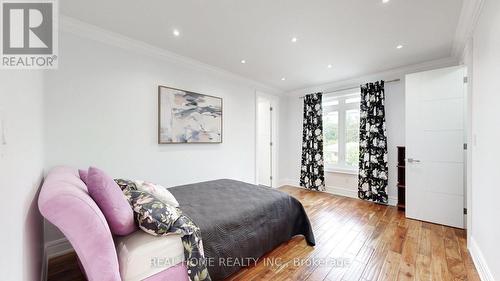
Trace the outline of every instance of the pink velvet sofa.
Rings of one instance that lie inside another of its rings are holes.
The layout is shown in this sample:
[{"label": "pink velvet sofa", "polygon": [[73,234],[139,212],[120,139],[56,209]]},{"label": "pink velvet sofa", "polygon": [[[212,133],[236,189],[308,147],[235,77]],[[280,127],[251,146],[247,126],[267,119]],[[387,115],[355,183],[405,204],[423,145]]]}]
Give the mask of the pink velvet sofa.
[{"label": "pink velvet sofa", "polygon": [[[56,167],[50,171],[45,180],[40,192],[38,203],[41,214],[51,223],[58,227],[69,241],[75,250],[88,281],[122,281],[114,238],[102,212],[87,192],[87,187],[79,177],[77,169],[66,167]],[[155,281],[188,281],[187,270],[183,262],[142,280]]]}]

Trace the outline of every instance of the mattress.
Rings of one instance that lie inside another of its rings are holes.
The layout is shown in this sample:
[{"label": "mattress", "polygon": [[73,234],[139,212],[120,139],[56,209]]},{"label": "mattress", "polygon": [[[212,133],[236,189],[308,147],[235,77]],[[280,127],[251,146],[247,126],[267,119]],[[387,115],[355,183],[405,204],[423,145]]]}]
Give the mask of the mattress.
[{"label": "mattress", "polygon": [[254,261],[295,235],[304,235],[307,242],[311,246],[315,244],[314,236],[309,220],[301,203],[296,199],[281,191],[229,179],[224,179],[168,188],[175,197],[180,204],[179,208],[198,225],[201,231],[205,256],[209,262],[208,270],[212,280],[222,280],[240,269],[250,261]]},{"label": "mattress", "polygon": [[156,237],[146,233],[141,230],[139,230],[127,236],[115,238],[115,243],[119,264],[120,274],[123,281],[135,281],[145,279],[174,266],[184,261],[184,252],[181,239],[181,235],[174,234],[160,237]]}]

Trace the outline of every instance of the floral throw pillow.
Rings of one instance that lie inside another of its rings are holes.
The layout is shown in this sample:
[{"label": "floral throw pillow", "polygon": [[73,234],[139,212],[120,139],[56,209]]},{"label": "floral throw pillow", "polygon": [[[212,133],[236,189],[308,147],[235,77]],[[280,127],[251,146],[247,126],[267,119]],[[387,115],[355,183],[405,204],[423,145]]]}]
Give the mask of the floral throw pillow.
[{"label": "floral throw pillow", "polygon": [[168,189],[160,185],[145,181],[139,180],[133,180],[134,184],[135,183],[138,190],[144,191],[148,192],[156,197],[160,200],[172,206],[177,207],[179,206],[179,204],[175,197],[168,191]]},{"label": "floral throw pillow", "polygon": [[136,190],[132,188],[124,188],[123,192],[130,204],[133,210],[138,224],[141,229],[147,233],[156,236],[165,236],[169,234],[170,229],[174,223],[181,216],[181,211],[176,207],[169,205],[158,199],[150,193],[144,191]]},{"label": "floral throw pillow", "polygon": [[136,180],[114,179],[117,183],[122,189],[127,188],[131,188],[136,190],[145,191],[151,194],[163,202],[175,207],[179,207],[179,204],[175,197],[168,191],[168,189],[160,185],[145,181],[141,180]]},{"label": "floral throw pillow", "polygon": [[115,181],[120,187],[133,209],[140,228],[147,233],[156,236],[165,236],[171,234],[180,234],[183,244],[189,279],[191,281],[211,281],[207,266],[207,261],[204,255],[202,237],[199,227],[188,217],[181,212],[180,209],[163,202],[150,193],[142,190],[138,190],[137,186],[140,182],[120,179],[115,179]]}]

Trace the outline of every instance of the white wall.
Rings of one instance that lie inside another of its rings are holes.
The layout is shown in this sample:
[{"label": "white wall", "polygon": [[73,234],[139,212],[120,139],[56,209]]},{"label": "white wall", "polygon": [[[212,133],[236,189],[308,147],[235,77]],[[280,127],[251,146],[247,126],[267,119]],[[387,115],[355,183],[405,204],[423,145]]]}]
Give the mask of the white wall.
[{"label": "white wall", "polygon": [[[198,66],[147,55],[92,40],[64,31],[60,36],[60,55],[59,70],[47,74],[46,117],[46,166],[67,165],[83,168],[92,165],[102,168],[114,177],[145,179],[167,186],[172,186],[222,178],[230,178],[255,183],[255,86],[242,79],[233,78]],[[223,144],[189,144],[157,145],[157,88],[159,84],[217,96],[223,98]],[[46,240],[51,241],[60,237],[58,233],[49,229]]]},{"label": "white wall", "polygon": [[473,69],[474,73],[472,104],[472,134],[473,138],[472,153],[472,227],[470,241],[471,253],[477,265],[479,261],[478,269],[483,275],[484,280],[500,280],[500,240],[500,226],[499,222],[500,206],[498,199],[500,188],[498,179],[500,152],[498,148],[500,137],[500,85],[499,81],[500,75],[500,2],[495,0],[486,0],[477,26],[473,38]]},{"label": "white wall", "polygon": [[[453,58],[445,58],[439,60],[431,61],[368,75],[343,81],[335,82],[323,85],[319,85],[287,93],[281,98],[280,133],[281,131],[279,160],[280,164],[280,185],[299,185],[301,154],[302,120],[302,100],[298,97],[315,92],[328,92],[382,79],[389,80],[400,78],[400,82],[387,83],[385,88],[386,98],[386,122],[388,141],[388,155],[389,177],[388,188],[389,204],[397,204],[397,171],[396,167],[397,161],[397,153],[396,146],[405,145],[405,93],[404,80],[406,74],[457,65],[457,60]],[[357,175],[325,172],[325,179],[327,191],[346,196],[357,197]]]},{"label": "white wall", "polygon": [[43,173],[43,73],[39,71],[3,70],[0,74],[0,120],[2,120],[4,136],[0,124],[0,185],[3,195],[1,206],[2,214],[2,231],[0,231],[1,255],[0,271],[2,280],[39,280],[41,271],[43,238],[43,226],[37,203],[37,193],[42,181]]},{"label": "white wall", "polygon": [[[287,117],[283,118],[284,122],[281,126],[283,131],[288,137],[282,137],[282,141],[280,145],[282,152],[280,161],[281,165],[280,169],[281,183],[286,184],[298,185],[300,173],[302,125],[303,99],[299,99],[296,95],[286,99],[282,104],[282,111],[287,111]],[[397,176],[396,166],[397,162],[397,153],[396,146],[400,145],[404,145],[405,130],[404,129],[405,122],[404,103],[404,81],[386,84],[385,90],[386,96],[386,122],[388,141],[388,159],[389,173],[388,194],[391,199],[391,203],[395,204],[397,199],[397,192],[396,188]],[[357,197],[357,175],[340,173],[325,172],[325,183],[329,191],[347,196],[353,196]]]}]

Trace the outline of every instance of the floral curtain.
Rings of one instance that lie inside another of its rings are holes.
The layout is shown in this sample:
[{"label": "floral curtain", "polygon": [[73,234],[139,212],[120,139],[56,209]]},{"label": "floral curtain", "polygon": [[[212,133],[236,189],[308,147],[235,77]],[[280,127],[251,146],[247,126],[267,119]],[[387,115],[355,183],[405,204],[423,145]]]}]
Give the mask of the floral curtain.
[{"label": "floral curtain", "polygon": [[388,196],[386,190],[388,182],[387,147],[387,142],[385,122],[385,104],[384,81],[370,83],[361,86],[360,121],[360,139],[358,197],[361,199],[374,201],[380,203],[387,204],[388,200]]},{"label": "floral curtain", "polygon": [[316,93],[307,95],[306,95],[304,99],[303,126],[302,151],[302,159],[300,181],[301,186],[312,190],[325,191],[324,174],[323,149],[323,134],[322,111],[322,93]]}]

